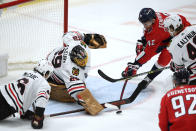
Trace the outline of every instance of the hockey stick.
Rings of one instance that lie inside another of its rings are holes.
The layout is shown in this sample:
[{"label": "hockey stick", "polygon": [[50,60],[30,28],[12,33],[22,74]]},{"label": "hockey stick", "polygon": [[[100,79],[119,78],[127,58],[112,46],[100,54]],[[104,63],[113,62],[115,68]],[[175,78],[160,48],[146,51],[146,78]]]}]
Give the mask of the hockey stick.
[{"label": "hockey stick", "polygon": [[166,67],[165,67],[150,71],[145,72],[138,74],[128,77],[116,79],[114,79],[108,76],[99,69],[98,70],[98,74],[103,78],[108,81],[112,82],[116,82],[124,80],[129,80],[135,77],[141,76],[146,74],[150,74],[164,70],[170,68],[170,66]]},{"label": "hockey stick", "polygon": [[[124,93],[125,88],[127,84],[128,80],[126,79],[123,86],[120,97],[120,100],[122,100]],[[121,105],[118,106],[120,112]]]},{"label": "hockey stick", "polygon": [[[106,108],[109,106],[104,106],[109,103],[110,104],[116,106],[124,105],[125,104],[129,104],[134,101],[137,96],[142,89],[140,89],[136,88],[136,89],[132,95],[128,98],[122,99],[123,100],[118,100],[110,102],[108,102],[101,104],[104,108]],[[82,109],[78,109],[70,111],[63,112],[51,114],[49,115],[45,115],[45,117],[52,117],[62,115],[70,114],[84,111],[86,110],[83,108]]]}]

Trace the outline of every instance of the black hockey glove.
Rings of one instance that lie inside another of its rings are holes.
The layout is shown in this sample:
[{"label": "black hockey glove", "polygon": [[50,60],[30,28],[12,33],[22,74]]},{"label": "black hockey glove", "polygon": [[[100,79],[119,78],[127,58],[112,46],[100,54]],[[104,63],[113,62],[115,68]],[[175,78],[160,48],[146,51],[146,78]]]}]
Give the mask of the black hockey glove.
[{"label": "black hockey glove", "polygon": [[41,129],[43,126],[44,116],[44,112],[45,108],[37,107],[36,106],[35,114],[31,123],[32,127],[35,129]]},{"label": "black hockey glove", "polygon": [[34,116],[35,113],[29,110],[27,110],[24,114],[20,116],[21,119],[32,120]]}]

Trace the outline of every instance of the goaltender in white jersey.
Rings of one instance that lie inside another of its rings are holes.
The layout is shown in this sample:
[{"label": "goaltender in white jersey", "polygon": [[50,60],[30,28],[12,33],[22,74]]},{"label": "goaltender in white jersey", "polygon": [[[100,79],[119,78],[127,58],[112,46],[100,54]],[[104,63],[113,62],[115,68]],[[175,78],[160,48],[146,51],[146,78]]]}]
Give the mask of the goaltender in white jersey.
[{"label": "goaltender in white jersey", "polygon": [[[86,79],[88,75],[88,71],[90,67],[90,54],[89,47],[98,48],[100,48],[100,43],[99,39],[95,38],[102,37],[103,39],[103,36],[96,34],[84,34],[77,31],[71,31],[66,33],[63,37],[63,42],[64,42],[63,46],[55,49],[47,56],[47,58],[53,65],[55,69],[54,70],[53,75],[47,80],[51,83],[53,83],[52,88],[51,95],[51,99],[58,100],[56,101],[70,102],[69,99],[71,95],[72,99],[72,100],[76,101],[80,104],[85,107],[86,111],[92,115],[95,115],[103,109],[103,108],[94,98],[90,92],[86,87],[85,80]],[[92,42],[94,39],[96,46],[95,45],[94,47]],[[88,99],[93,100],[90,102],[85,100]],[[61,89],[59,85],[66,85],[62,87]],[[97,106],[92,106],[93,104]],[[101,45],[102,47],[104,44]],[[97,43],[96,40],[98,41]]]},{"label": "goaltender in white jersey", "polygon": [[[50,77],[58,84],[65,84],[67,88],[68,93],[73,97],[76,98],[76,92],[81,90],[85,89],[85,85],[84,82],[87,77],[88,71],[90,67],[90,52],[88,46],[82,41],[76,40],[78,41],[67,39],[69,40],[65,39],[64,42],[64,46],[54,49],[48,56],[47,58],[53,65],[55,69],[52,76]],[[71,57],[70,54],[72,51],[72,50],[74,47],[83,49],[86,53],[86,55],[84,59],[84,66],[79,66],[75,63],[73,62]]]},{"label": "goaltender in white jersey", "polygon": [[174,38],[172,40],[168,49],[172,56],[172,61],[171,68],[174,68],[174,70],[177,70],[185,67],[186,68],[190,71],[190,84],[195,85],[196,85],[196,26],[189,26],[185,28],[182,26],[182,22],[181,18],[177,15],[171,15],[165,19],[164,24],[165,27],[172,36],[174,36]]},{"label": "goaltender in white jersey", "polygon": [[[2,120],[15,113],[16,112],[18,112],[23,119],[32,119],[32,127],[36,129],[41,128],[43,127],[44,112],[46,105],[48,102],[50,96],[50,92],[51,88],[46,80],[50,75],[53,71],[53,67],[51,63],[49,61],[45,60],[41,60],[38,64],[34,69],[34,71],[27,71],[15,82],[11,82],[11,83],[0,86],[0,120]],[[29,110],[33,103],[35,109],[34,113]]]}]

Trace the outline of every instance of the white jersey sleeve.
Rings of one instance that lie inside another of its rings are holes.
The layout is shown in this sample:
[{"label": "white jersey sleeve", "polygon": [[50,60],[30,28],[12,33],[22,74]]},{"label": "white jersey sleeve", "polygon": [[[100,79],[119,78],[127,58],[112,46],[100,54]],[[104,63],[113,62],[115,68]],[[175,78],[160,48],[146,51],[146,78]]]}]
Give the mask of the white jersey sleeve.
[{"label": "white jersey sleeve", "polygon": [[172,58],[173,62],[177,64],[178,65],[185,65],[185,67],[187,67],[193,63],[196,62],[195,59],[196,61],[196,26],[188,26],[190,27],[186,27],[185,30],[180,33],[180,34],[173,38],[171,43],[169,47],[168,48],[169,52],[172,54]]},{"label": "white jersey sleeve", "polygon": [[66,33],[65,33],[63,37],[63,41],[65,45],[66,44],[70,42],[68,41],[77,41],[84,40],[84,34],[78,31],[70,31]]},{"label": "white jersey sleeve", "polygon": [[[87,77],[88,71],[90,67],[90,53],[89,49],[87,45],[79,41],[71,40],[72,41],[68,41],[68,43],[63,47],[57,48],[51,52],[49,56],[48,55],[48,60],[52,63],[55,69],[53,74],[51,77],[53,80],[54,81],[59,84],[65,84],[68,92],[74,98],[77,93],[77,92],[85,89],[85,82],[84,82]],[[85,68],[82,68],[78,66],[73,62],[71,61],[69,53],[70,53],[73,48],[74,47],[78,45],[81,45],[86,51],[88,55],[88,60],[87,64]]]},{"label": "white jersey sleeve", "polygon": [[40,75],[39,73],[32,71],[27,71],[29,72],[25,72],[22,77],[18,79],[15,83],[10,83],[5,85],[1,88],[0,89],[4,97],[10,106],[14,107],[16,111],[20,113],[21,115],[29,109],[33,103],[34,103],[36,107],[40,107],[45,108],[46,105],[49,99],[49,93],[51,89],[48,83],[45,79],[45,78]]}]

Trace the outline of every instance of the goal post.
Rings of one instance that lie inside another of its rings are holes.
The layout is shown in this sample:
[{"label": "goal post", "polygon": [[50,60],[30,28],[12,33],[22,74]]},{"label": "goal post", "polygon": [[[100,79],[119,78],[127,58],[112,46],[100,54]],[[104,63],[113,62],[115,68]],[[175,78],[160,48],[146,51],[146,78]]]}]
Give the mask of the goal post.
[{"label": "goal post", "polygon": [[29,68],[28,64],[33,64],[41,58],[45,58],[50,51],[55,48],[63,45],[62,37],[64,33],[68,31],[68,0],[6,0],[2,3],[0,3],[0,8],[2,12],[0,19],[0,29],[1,27],[0,36],[0,52],[7,52],[9,56],[8,63],[10,69],[25,68]]}]

